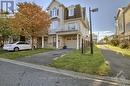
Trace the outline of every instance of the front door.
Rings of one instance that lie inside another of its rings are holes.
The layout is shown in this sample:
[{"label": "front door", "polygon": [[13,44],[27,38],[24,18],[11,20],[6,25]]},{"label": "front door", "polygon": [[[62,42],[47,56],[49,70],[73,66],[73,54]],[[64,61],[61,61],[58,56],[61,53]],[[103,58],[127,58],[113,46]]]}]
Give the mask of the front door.
[{"label": "front door", "polygon": [[37,40],[37,48],[42,48],[42,37],[38,37]]},{"label": "front door", "polygon": [[56,47],[56,37],[54,35],[53,40],[53,47]]},{"label": "front door", "polygon": [[48,37],[44,37],[44,47],[47,48],[48,46]]}]

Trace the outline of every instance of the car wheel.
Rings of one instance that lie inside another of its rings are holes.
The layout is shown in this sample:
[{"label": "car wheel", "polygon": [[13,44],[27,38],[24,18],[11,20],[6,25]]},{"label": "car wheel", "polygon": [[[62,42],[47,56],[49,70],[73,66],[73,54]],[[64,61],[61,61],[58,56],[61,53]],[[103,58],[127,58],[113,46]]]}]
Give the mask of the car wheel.
[{"label": "car wheel", "polygon": [[15,53],[17,51],[19,51],[19,49],[20,48],[16,47],[14,49]]}]

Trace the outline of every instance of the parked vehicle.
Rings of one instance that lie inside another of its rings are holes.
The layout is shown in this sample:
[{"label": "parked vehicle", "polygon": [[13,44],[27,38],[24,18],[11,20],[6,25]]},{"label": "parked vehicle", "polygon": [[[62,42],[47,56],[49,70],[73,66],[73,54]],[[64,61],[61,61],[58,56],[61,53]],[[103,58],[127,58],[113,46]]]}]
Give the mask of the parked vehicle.
[{"label": "parked vehicle", "polygon": [[4,45],[3,50],[11,51],[15,51],[24,50],[31,49],[31,44],[27,43],[23,41],[19,41],[15,43],[6,44]]}]

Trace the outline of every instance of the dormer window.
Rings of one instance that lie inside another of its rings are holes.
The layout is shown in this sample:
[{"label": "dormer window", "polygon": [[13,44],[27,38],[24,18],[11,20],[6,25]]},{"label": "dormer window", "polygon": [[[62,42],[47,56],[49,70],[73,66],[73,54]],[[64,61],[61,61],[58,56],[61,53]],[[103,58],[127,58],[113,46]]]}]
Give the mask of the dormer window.
[{"label": "dormer window", "polygon": [[69,8],[69,16],[74,16],[74,8]]},{"label": "dormer window", "polygon": [[50,16],[53,17],[55,17],[59,15],[59,10],[57,8],[53,8],[50,12]]}]

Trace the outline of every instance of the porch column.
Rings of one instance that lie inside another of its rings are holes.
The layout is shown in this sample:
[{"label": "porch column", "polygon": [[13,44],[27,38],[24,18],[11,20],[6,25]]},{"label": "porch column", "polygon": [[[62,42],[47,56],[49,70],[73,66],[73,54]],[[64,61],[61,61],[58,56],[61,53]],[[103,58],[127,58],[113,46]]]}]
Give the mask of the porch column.
[{"label": "porch column", "polygon": [[58,48],[58,34],[56,34],[56,48]]},{"label": "porch column", "polygon": [[42,36],[42,48],[44,48],[44,36]]},{"label": "porch column", "polygon": [[77,34],[77,49],[79,49],[79,34]]}]

